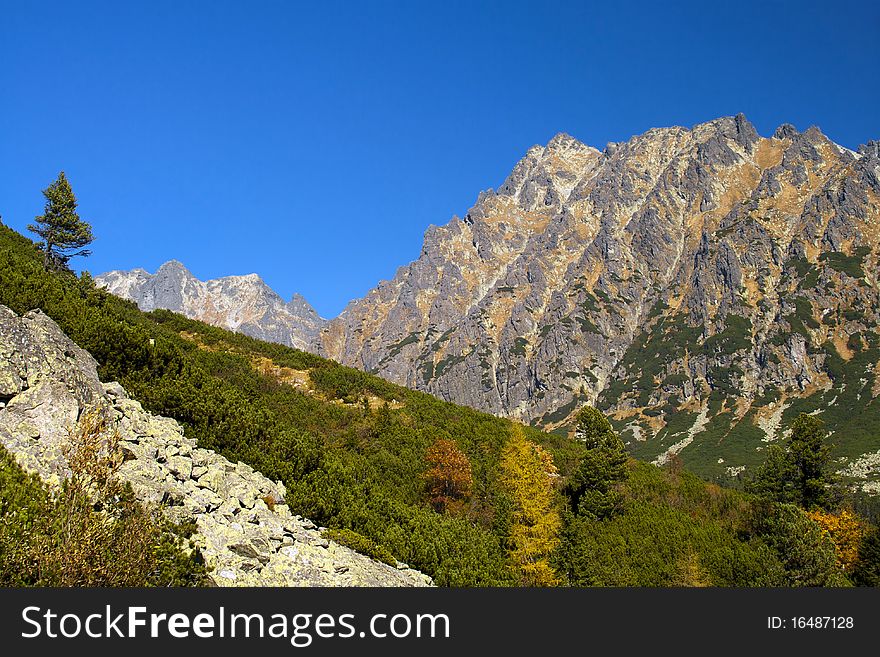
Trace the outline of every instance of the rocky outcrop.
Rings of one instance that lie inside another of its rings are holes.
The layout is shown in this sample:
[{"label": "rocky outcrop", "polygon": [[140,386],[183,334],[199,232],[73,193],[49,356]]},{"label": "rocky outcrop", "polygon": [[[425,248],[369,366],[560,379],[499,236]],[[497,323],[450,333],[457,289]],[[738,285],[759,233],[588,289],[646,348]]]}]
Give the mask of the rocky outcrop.
[{"label": "rocky outcrop", "polygon": [[127,271],[112,271],[95,278],[96,283],[112,293],[135,302],[142,310],[167,309],[201,321],[245,334],[258,339],[275,342],[301,349],[308,349],[326,323],[302,296],[296,293],[288,304],[257,275],[229,276],[203,282],[197,279],[180,262],[174,260],[164,263],[153,276],[142,269]]},{"label": "rocky outcrop", "polygon": [[100,383],[94,359],[68,339],[50,318],[36,310],[21,317],[0,305],[0,442],[26,470],[37,473],[45,480],[56,484],[69,475],[64,449],[71,431],[84,413],[99,413],[107,420],[106,431],[118,433],[122,462],[116,475],[131,484],[138,498],[148,504],[158,504],[173,521],[195,520],[197,530],[193,538],[203,553],[215,584],[234,586],[425,586],[431,579],[399,563],[397,568],[373,560],[322,536],[321,529],[305,518],[292,514],[284,502],[285,488],[281,482],[273,482],[240,461],[234,464],[212,451],[200,448],[173,419],[148,414],[118,383]]}]

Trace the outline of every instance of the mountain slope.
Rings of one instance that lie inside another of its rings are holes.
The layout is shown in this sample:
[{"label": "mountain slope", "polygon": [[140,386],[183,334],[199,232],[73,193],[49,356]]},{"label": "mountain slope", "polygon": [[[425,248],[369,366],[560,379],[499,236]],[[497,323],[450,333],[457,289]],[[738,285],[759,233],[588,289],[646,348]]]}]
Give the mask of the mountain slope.
[{"label": "mountain slope", "polygon": [[[395,557],[432,576],[438,585],[507,585],[520,583],[520,564],[510,557],[511,538],[518,522],[502,457],[512,440],[525,445],[546,469],[546,485],[560,488],[552,503],[558,513],[570,503],[564,485],[587,451],[584,444],[434,398],[310,354],[227,331],[161,309],[148,313],[95,287],[89,277],[45,272],[40,254],[31,242],[0,224],[0,302],[20,315],[39,307],[96,360],[100,379],[119,381],[147,412],[175,419],[186,437],[173,430],[163,440],[164,462],[152,458],[151,422],[115,385],[94,387],[98,396],[106,392],[150,452],[143,465],[164,476],[149,479],[160,487],[188,486],[170,469],[186,465],[176,457],[197,439],[200,457],[209,449],[226,459],[227,476],[258,471],[268,477],[267,490],[281,492],[289,509],[333,529],[328,538],[385,561]],[[840,578],[830,540],[801,511],[789,509],[800,520],[766,527],[767,504],[735,490],[726,490],[685,473],[630,461],[621,489],[621,513],[611,522],[567,523],[559,542],[566,547],[553,559],[560,583],[583,585],[681,586],[681,572],[698,563],[700,580],[721,586],[793,585],[836,583]],[[433,505],[427,478],[440,464],[430,454],[436,445],[454,445],[456,471],[467,462],[471,485],[441,510]],[[0,370],[0,407],[8,402],[15,412],[29,412],[21,397],[21,373],[6,378]],[[815,579],[815,560],[807,559],[812,575],[786,557],[785,546],[796,543],[800,552],[823,562],[821,581]],[[33,341],[2,350],[11,364]],[[189,490],[182,501],[185,508],[200,504],[198,493]],[[58,350],[60,359],[75,359],[77,350],[69,345]],[[43,406],[43,413],[66,409],[66,405]],[[235,518],[252,518],[250,511],[239,510]],[[251,494],[245,501],[264,511]],[[160,419],[162,429],[178,425]],[[13,431],[28,431],[13,421]],[[804,542],[804,523],[811,538]]]},{"label": "mountain slope", "polygon": [[92,419],[95,433],[88,438],[119,446],[110,453],[120,459],[113,476],[131,485],[138,500],[154,504],[166,500],[165,514],[176,523],[195,523],[194,544],[199,547],[215,585],[256,586],[425,586],[431,581],[415,571],[374,561],[324,537],[311,521],[292,515],[284,502],[285,488],[242,463],[232,463],[211,450],[200,448],[173,419],[149,414],[115,382],[101,384],[95,360],[69,339],[51,319],[37,310],[20,317],[0,304],[0,377],[0,447],[10,451],[23,467],[55,483],[71,474],[70,430],[80,420],[82,426]]},{"label": "mountain slope", "polygon": [[543,147],[532,147],[499,189],[483,193],[466,216],[427,231],[421,257],[348,307],[319,333],[320,352],[341,362],[455,402],[551,428],[564,426],[580,405],[593,402],[613,415],[637,456],[662,462],[675,453],[706,476],[732,476],[761,460],[760,452],[784,421],[800,410],[824,412],[837,436],[840,467],[877,477],[876,458],[857,459],[880,449],[880,337],[878,333],[878,255],[880,180],[877,142],[855,154],[831,142],[814,127],[802,133],[785,124],[770,138],[762,138],[741,114],[686,128],[655,129],[600,152],[562,134]]},{"label": "mountain slope", "polygon": [[229,276],[203,282],[194,277],[180,262],[173,260],[165,263],[152,275],[142,269],[127,271],[112,271],[96,277],[96,283],[117,295],[136,302],[142,310],[165,309],[264,340],[276,342],[299,348],[305,348],[313,342],[318,332],[326,323],[300,294],[295,295],[287,304],[257,275]]}]

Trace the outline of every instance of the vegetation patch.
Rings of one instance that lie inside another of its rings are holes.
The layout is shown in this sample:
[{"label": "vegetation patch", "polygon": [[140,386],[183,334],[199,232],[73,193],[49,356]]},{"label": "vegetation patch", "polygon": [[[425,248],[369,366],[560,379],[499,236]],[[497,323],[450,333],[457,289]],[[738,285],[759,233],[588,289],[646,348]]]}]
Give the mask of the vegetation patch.
[{"label": "vegetation patch", "polygon": [[574,319],[579,323],[582,332],[587,333],[600,333],[598,328],[591,320],[586,317],[581,317],[579,316]]},{"label": "vegetation patch", "polygon": [[74,474],[58,488],[49,488],[36,476],[25,473],[6,450],[0,445],[0,585],[7,587],[37,586],[42,587],[107,587],[198,586],[207,584],[207,572],[200,554],[188,541],[195,525],[174,525],[164,519],[159,510],[146,507],[137,502],[130,486],[117,483],[108,461],[84,453],[85,457],[72,459]]},{"label": "vegetation patch", "polygon": [[448,341],[454,331],[454,328],[450,328],[442,334],[432,343],[431,350],[433,352],[439,351],[443,344]]},{"label": "vegetation patch", "polygon": [[820,254],[819,261],[825,263],[833,269],[855,279],[862,279],[865,275],[862,265],[866,256],[870,253],[870,248],[866,246],[862,246],[854,249],[852,255],[848,255],[842,252],[831,251]]},{"label": "vegetation patch", "polygon": [[321,533],[323,537],[336,542],[373,559],[387,564],[396,568],[397,561],[391,552],[378,543],[354,531],[347,529],[328,529]]},{"label": "vegetation patch", "polygon": [[410,344],[418,343],[420,339],[420,334],[416,332],[413,332],[398,342],[391,345],[387,354],[382,362],[392,359],[400,353],[404,347]]},{"label": "vegetation patch", "polygon": [[450,355],[438,362],[434,368],[434,376],[438,378],[448,369],[466,360],[466,355],[454,356]]},{"label": "vegetation patch", "polygon": [[747,318],[731,313],[726,316],[724,330],[706,339],[703,351],[708,354],[733,354],[739,351],[751,349],[752,343],[752,322]]},{"label": "vegetation patch", "polygon": [[515,340],[510,352],[512,355],[524,357],[526,354],[526,349],[529,344],[528,340],[522,337],[517,337]]}]

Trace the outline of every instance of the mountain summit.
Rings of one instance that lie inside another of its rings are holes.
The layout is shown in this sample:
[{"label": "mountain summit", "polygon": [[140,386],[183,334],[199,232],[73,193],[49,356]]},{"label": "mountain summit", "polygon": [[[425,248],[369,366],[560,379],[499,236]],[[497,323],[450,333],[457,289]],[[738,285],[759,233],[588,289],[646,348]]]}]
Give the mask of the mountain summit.
[{"label": "mountain summit", "polygon": [[142,310],[166,309],[178,312],[188,317],[243,333],[259,339],[286,344],[301,349],[308,349],[326,322],[302,296],[296,294],[288,304],[256,274],[229,276],[202,282],[194,276],[178,260],[170,260],[159,267],[154,276],[142,269],[127,271],[112,271],[96,277],[96,283],[116,295],[135,301]]},{"label": "mountain summit", "polygon": [[878,210],[880,167],[875,142],[854,153],[833,143],[815,127],[801,133],[788,124],[763,139],[742,114],[684,128],[655,129],[599,151],[563,134],[530,149],[499,188],[482,194],[465,216],[428,230],[420,257],[357,301],[321,331],[317,348],[331,358],[452,401],[551,428],[565,425],[579,406],[590,402],[610,413],[638,456],[663,463],[675,453],[706,476],[730,476],[762,460],[760,452],[782,424],[799,411],[823,413],[852,468],[865,466],[862,454],[880,449],[880,436],[869,429],[880,422],[880,336],[878,332]]}]

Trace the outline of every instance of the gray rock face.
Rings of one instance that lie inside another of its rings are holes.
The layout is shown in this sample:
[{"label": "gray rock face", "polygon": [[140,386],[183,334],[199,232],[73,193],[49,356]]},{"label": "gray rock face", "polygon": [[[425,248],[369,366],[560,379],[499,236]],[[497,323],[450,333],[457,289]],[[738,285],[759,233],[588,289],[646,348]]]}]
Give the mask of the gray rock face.
[{"label": "gray rock face", "polygon": [[[686,128],[655,129],[600,152],[564,134],[528,151],[499,189],[482,193],[466,216],[427,230],[421,256],[355,302],[321,331],[316,347],[322,355],[460,404],[552,428],[562,425],[585,403],[597,404],[634,429],[628,435],[637,454],[651,460],[684,439],[704,409],[707,421],[696,428],[718,430],[718,424],[751,426],[750,436],[765,435],[757,409],[772,395],[781,406],[823,391],[826,409],[837,392],[854,394],[851,402],[873,418],[880,368],[875,347],[878,336],[878,150],[873,141],[855,154],[831,142],[815,127],[800,133],[789,124],[763,139],[741,114]],[[849,383],[829,371],[828,348],[853,368]],[[678,428],[670,418],[679,413],[689,417],[688,427]],[[681,455],[686,459],[699,445],[698,438]]]},{"label": "gray rock face", "polygon": [[174,420],[146,413],[138,402],[129,398],[119,383],[100,383],[93,358],[69,340],[52,320],[36,310],[20,318],[4,306],[0,306],[0,392],[4,405],[0,410],[0,442],[26,470],[37,473],[45,480],[57,484],[70,473],[63,450],[70,431],[84,412],[99,412],[109,420],[108,430],[118,432],[123,460],[116,475],[131,484],[138,498],[146,503],[162,504],[173,521],[194,520],[198,526],[194,539],[204,555],[215,584],[226,586],[421,586],[432,584],[428,577],[401,564],[396,568],[380,563],[323,537],[319,528],[308,520],[292,514],[284,503],[285,489],[281,482],[273,482],[243,463],[232,463],[210,450],[199,448]]},{"label": "gray rock face", "polygon": [[287,304],[256,274],[241,276],[230,276],[203,282],[195,278],[180,262],[173,260],[163,264],[153,276],[142,269],[127,271],[113,271],[96,277],[96,283],[112,293],[135,302],[142,310],[167,309],[204,322],[243,333],[258,339],[281,343],[301,349],[308,348],[326,323],[300,294],[295,295]]}]

